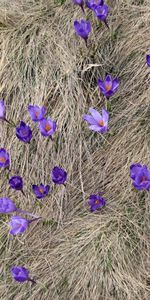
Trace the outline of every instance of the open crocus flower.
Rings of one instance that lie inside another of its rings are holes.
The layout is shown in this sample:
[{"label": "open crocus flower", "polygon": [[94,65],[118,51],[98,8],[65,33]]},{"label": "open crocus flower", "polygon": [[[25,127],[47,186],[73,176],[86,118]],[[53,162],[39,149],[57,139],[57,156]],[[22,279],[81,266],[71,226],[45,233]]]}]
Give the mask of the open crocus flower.
[{"label": "open crocus flower", "polygon": [[50,186],[48,185],[44,186],[43,184],[38,185],[40,186],[36,185],[32,185],[32,188],[34,193],[36,197],[36,198],[40,199],[46,197],[48,195],[50,188]]},{"label": "open crocus flower", "polygon": [[90,211],[93,212],[95,211],[101,207],[105,206],[106,202],[103,198],[98,195],[92,194],[94,195],[90,195],[88,203],[90,207]]},{"label": "open crocus flower", "polygon": [[42,135],[45,136],[52,136],[53,134],[56,130],[56,122],[51,119],[52,118],[46,118],[48,119],[44,119],[40,121],[39,125],[39,129]]},{"label": "open crocus flower", "polygon": [[29,277],[29,270],[22,266],[13,266],[11,269],[11,274],[14,279],[15,280],[22,283],[23,282],[28,281],[32,281],[30,282],[35,283],[35,281]]},{"label": "open crocus flower", "polygon": [[52,181],[56,184],[64,184],[67,179],[67,173],[64,169],[57,166],[55,166],[52,171],[51,174]]},{"label": "open crocus flower", "polygon": [[132,164],[130,167],[130,176],[133,181],[133,185],[136,189],[141,190],[150,190],[150,169],[149,171],[146,165],[142,165],[138,163],[135,164]]},{"label": "open crocus flower", "polygon": [[77,36],[78,35],[85,40],[86,46],[87,44],[87,42],[89,34],[91,30],[91,24],[90,22],[83,19],[81,19],[80,22],[76,20],[74,22],[74,28],[76,32]]},{"label": "open crocus flower", "polygon": [[110,75],[107,75],[104,81],[103,81],[100,79],[98,79],[98,85],[101,92],[108,98],[113,95],[117,91],[119,86],[119,82],[117,78],[113,79],[112,79]]},{"label": "open crocus flower", "polygon": [[0,168],[3,167],[8,167],[10,163],[10,160],[9,155],[5,149],[4,148],[0,148]]},{"label": "open crocus flower", "polygon": [[97,8],[95,7],[100,6],[104,4],[104,1],[102,0],[88,0],[90,1],[86,0],[85,2],[87,7],[92,10],[94,10],[94,8]]},{"label": "open crocus flower", "polygon": [[10,234],[15,235],[20,234],[21,232],[21,234],[25,232],[30,223],[39,219],[40,219],[40,217],[29,220],[26,219],[19,216],[12,216],[9,223],[10,229]]},{"label": "open crocus flower", "polygon": [[72,0],[75,5],[79,5],[81,8],[84,13],[84,8],[83,7],[84,5],[84,1],[82,0]]},{"label": "open crocus flower", "polygon": [[6,112],[6,110],[5,105],[3,100],[0,100],[0,120],[5,120]]},{"label": "open crocus flower", "polygon": [[29,105],[28,108],[28,110],[32,119],[32,121],[33,121],[37,122],[42,120],[42,118],[43,120],[46,112],[46,108],[43,106],[44,107],[40,107],[36,105]]},{"label": "open crocus flower", "polygon": [[150,67],[150,54],[147,54],[146,57],[146,61],[148,66]]},{"label": "open crocus flower", "polygon": [[96,109],[90,108],[89,111],[90,112],[92,116],[88,115],[83,115],[83,119],[88,122],[90,126],[89,127],[91,130],[96,131],[102,133],[104,133],[108,131],[108,123],[109,115],[107,111],[103,108],[102,111],[102,116]]},{"label": "open crocus flower", "polygon": [[23,181],[22,177],[18,176],[12,176],[9,180],[9,184],[12,189],[18,190],[22,190],[23,188]]},{"label": "open crocus flower", "polygon": [[109,8],[108,6],[104,4],[105,5],[98,5],[94,7],[94,11],[98,19],[104,22],[107,27],[108,27],[108,25],[106,19],[109,13]]},{"label": "open crocus flower", "polygon": [[19,140],[23,141],[25,143],[29,143],[32,137],[32,133],[31,128],[22,121],[21,121],[19,126],[16,127],[16,136],[17,136]]}]

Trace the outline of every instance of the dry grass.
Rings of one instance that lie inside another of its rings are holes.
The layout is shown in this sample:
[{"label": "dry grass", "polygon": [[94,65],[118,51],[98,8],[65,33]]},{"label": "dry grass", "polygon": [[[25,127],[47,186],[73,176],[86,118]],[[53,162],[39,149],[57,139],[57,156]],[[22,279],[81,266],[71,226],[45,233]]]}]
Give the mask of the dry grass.
[{"label": "dry grass", "polygon": [[[8,196],[20,206],[42,216],[43,220],[31,226],[27,234],[10,240],[6,223],[9,217],[1,219],[0,247],[1,259],[0,296],[1,300],[110,300],[148,300],[150,293],[148,282],[149,277],[150,193],[136,192],[132,187],[129,176],[129,167],[131,162],[140,162],[149,165],[150,129],[149,125],[150,109],[149,99],[150,89],[150,71],[145,65],[145,54],[150,51],[150,1],[126,0],[107,1],[111,6],[111,14],[109,18],[110,32],[103,26],[98,28],[94,16],[88,13],[93,23],[93,31],[89,40],[89,49],[85,48],[83,41],[75,37],[72,24],[74,19],[82,16],[80,9],[72,7],[69,0],[63,7],[54,8],[54,4],[47,0],[0,0],[0,93],[7,103],[9,119],[17,123],[21,120],[28,122],[34,130],[34,139],[30,145],[23,145],[6,125],[0,125],[0,142],[11,154],[12,173],[18,173],[24,177],[26,198],[19,194],[9,190],[2,171],[0,176],[1,190],[0,195]],[[98,91],[96,82],[99,75],[104,76],[105,72],[120,77],[120,88],[116,95],[112,97],[111,104],[112,108],[109,133],[102,137],[89,131],[86,124],[82,120],[82,114],[87,112],[90,105],[101,110],[104,100]],[[54,143],[41,137],[27,114],[27,103],[46,104],[49,115],[58,122],[58,129]],[[35,204],[31,188],[32,183],[41,182],[48,183],[50,179],[50,169],[57,164],[62,165],[69,173],[67,188],[57,186],[41,206]],[[32,288],[27,284],[20,285],[12,281],[9,270],[13,264],[23,264],[31,270],[31,275],[37,279],[37,284]],[[99,213],[92,214],[88,211],[86,203],[89,195],[103,190],[108,206]]]}]

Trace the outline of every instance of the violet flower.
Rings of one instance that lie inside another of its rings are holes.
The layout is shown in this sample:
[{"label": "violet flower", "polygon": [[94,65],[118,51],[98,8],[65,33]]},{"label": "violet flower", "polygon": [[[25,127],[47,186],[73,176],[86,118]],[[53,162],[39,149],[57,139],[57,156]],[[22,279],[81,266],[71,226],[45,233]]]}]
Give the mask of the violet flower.
[{"label": "violet flower", "polygon": [[90,108],[89,111],[90,112],[92,116],[88,115],[83,115],[83,119],[89,123],[89,129],[90,129],[97,132],[104,133],[108,131],[108,125],[109,115],[107,111],[103,108],[102,109],[102,116],[96,109]]},{"label": "violet flower", "polygon": [[85,13],[84,10],[84,6],[83,8],[84,4],[84,1],[82,0],[72,0],[72,2],[76,5],[80,6],[83,12],[84,13]]},{"label": "violet flower", "polygon": [[41,217],[36,218],[29,220],[26,219],[19,216],[12,216],[9,223],[10,229],[10,234],[15,235],[17,235],[21,233],[21,234],[25,232],[30,223],[37,220],[41,218]]},{"label": "violet flower", "polygon": [[87,42],[89,34],[91,31],[91,24],[90,22],[83,19],[81,19],[80,22],[76,20],[74,22],[74,28],[76,32],[77,36],[78,35],[85,40],[86,46],[87,44]]},{"label": "violet flower", "polygon": [[18,176],[12,176],[9,180],[9,184],[11,188],[17,190],[21,190],[22,192],[23,188],[23,181],[22,177]]},{"label": "violet flower", "polygon": [[109,12],[109,8],[108,6],[104,4],[105,5],[99,5],[95,6],[93,10],[95,13],[98,19],[104,22],[107,27],[109,28],[108,24],[106,20],[108,16]]},{"label": "violet flower", "polygon": [[98,85],[101,92],[108,98],[114,94],[118,90],[119,84],[118,78],[113,79],[112,80],[111,75],[107,75],[104,81],[103,81],[100,79],[98,79]]},{"label": "violet flower", "polygon": [[3,148],[0,148],[0,168],[3,167],[8,167],[10,163],[10,160],[8,152]]},{"label": "violet flower", "polygon": [[50,186],[48,185],[44,186],[42,183],[38,186],[39,185],[32,185],[32,188],[34,193],[36,197],[36,198],[41,199],[47,196],[49,192],[50,188]]},{"label": "violet flower", "polygon": [[64,169],[57,166],[55,166],[52,171],[51,174],[52,181],[56,184],[64,184],[67,179],[67,173]]},{"label": "violet flower", "polygon": [[133,186],[138,190],[150,190],[150,171],[147,167],[146,165],[142,165],[138,163],[134,164],[133,163],[130,167],[130,178],[131,176]]},{"label": "violet flower", "polygon": [[22,121],[21,121],[19,126],[16,127],[16,136],[17,136],[19,140],[23,141],[25,143],[29,143],[32,137],[32,133],[31,128]]},{"label": "violet flower", "polygon": [[92,194],[94,195],[90,195],[88,203],[90,207],[90,211],[93,212],[95,211],[101,207],[105,206],[106,202],[105,199],[98,195]]},{"label": "violet flower", "polygon": [[52,136],[53,134],[56,130],[56,122],[51,119],[52,118],[46,118],[48,119],[44,119],[39,122],[39,129],[42,135],[45,136]]},{"label": "violet flower", "polygon": [[87,7],[92,10],[94,10],[94,8],[97,8],[95,7],[100,6],[104,4],[104,1],[102,0],[88,0],[90,1],[86,0],[85,2]]},{"label": "violet flower", "polygon": [[0,120],[5,120],[6,113],[6,109],[5,104],[3,100],[0,100]]},{"label": "violet flower", "polygon": [[22,266],[13,266],[11,269],[11,274],[14,280],[23,283],[21,282],[30,281],[33,283],[35,283],[35,281],[29,277],[29,270]]},{"label": "violet flower", "polygon": [[43,120],[46,112],[46,108],[43,106],[44,107],[40,107],[36,105],[29,105],[28,108],[28,110],[32,119],[32,121],[33,121],[37,122],[42,120],[42,118]]},{"label": "violet flower", "polygon": [[146,57],[146,61],[148,66],[150,67],[150,54],[147,54]]},{"label": "violet flower", "polygon": [[35,217],[37,217],[30,213],[29,213],[26,211],[20,209],[16,207],[15,203],[9,198],[5,197],[1,197],[3,198],[0,198],[0,213],[3,214],[7,214],[11,213],[16,212],[23,214],[29,215]]}]

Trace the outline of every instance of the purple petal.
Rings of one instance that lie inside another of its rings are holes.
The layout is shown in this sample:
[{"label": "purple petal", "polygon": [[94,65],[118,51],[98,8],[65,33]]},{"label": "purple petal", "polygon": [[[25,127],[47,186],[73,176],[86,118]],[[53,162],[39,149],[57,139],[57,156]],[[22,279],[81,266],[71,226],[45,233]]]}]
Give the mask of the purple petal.
[{"label": "purple petal", "polygon": [[112,88],[113,92],[116,92],[119,86],[119,80],[117,78],[113,80]]},{"label": "purple petal", "polygon": [[97,125],[97,121],[91,116],[87,115],[83,115],[83,119],[89,123],[89,124],[93,125]]},{"label": "purple petal", "polygon": [[98,122],[102,121],[103,119],[101,115],[96,109],[90,108],[89,111],[94,119]]},{"label": "purple petal", "polygon": [[146,61],[148,66],[150,67],[150,54],[147,54],[146,57]]},{"label": "purple petal", "polygon": [[101,131],[101,127],[100,126],[92,125],[88,127],[93,131],[100,132]]}]

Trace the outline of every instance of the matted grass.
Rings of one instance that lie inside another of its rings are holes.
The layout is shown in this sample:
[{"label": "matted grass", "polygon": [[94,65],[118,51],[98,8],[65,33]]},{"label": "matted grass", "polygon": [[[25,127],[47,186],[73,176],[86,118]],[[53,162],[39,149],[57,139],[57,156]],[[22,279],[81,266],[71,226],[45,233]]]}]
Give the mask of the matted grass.
[{"label": "matted grass", "polygon": [[[31,226],[27,233],[12,240],[8,234],[8,217],[1,217],[0,250],[1,255],[0,300],[7,300],[131,300],[148,300],[150,293],[149,271],[150,263],[149,257],[150,223],[150,194],[146,192],[138,192],[132,187],[129,175],[130,163],[139,162],[150,166],[149,156],[150,138],[149,120],[150,116],[150,71],[145,63],[145,54],[150,51],[150,1],[133,1],[129,0],[107,1],[110,5],[109,30],[103,26],[99,26],[93,14],[86,10],[86,14],[92,21],[93,28],[89,40],[89,46],[87,50],[83,41],[75,36],[72,24],[74,19],[83,17],[81,10],[68,2],[60,7],[48,0],[22,0],[6,1],[0,0],[0,93],[7,103],[7,116],[17,124],[21,119],[30,124],[33,130],[34,137],[30,145],[24,145],[15,136],[15,131],[4,124],[0,123],[0,145],[10,152],[12,174],[18,174],[24,177],[26,198],[19,193],[9,190],[2,170],[0,174],[0,196],[9,196],[20,207],[41,216],[43,220]],[[100,111],[104,103],[104,99],[97,89],[97,78],[111,72],[112,77],[118,76],[120,80],[119,91],[111,98],[110,131],[103,136],[91,132],[82,118],[83,114],[88,112],[88,107],[95,107]],[[28,102],[46,106],[48,113],[58,123],[58,129],[53,142],[46,138],[41,137],[35,125],[31,122],[27,109]],[[35,201],[30,184],[50,182],[50,171],[54,165],[62,165],[68,172],[68,180],[67,187],[53,187],[53,190],[40,206]],[[30,269],[31,276],[37,280],[37,284],[31,288],[29,284],[20,284],[13,281],[10,274],[11,265],[23,265]],[[103,190],[108,205],[95,215],[89,212],[87,202],[89,195]]]}]

